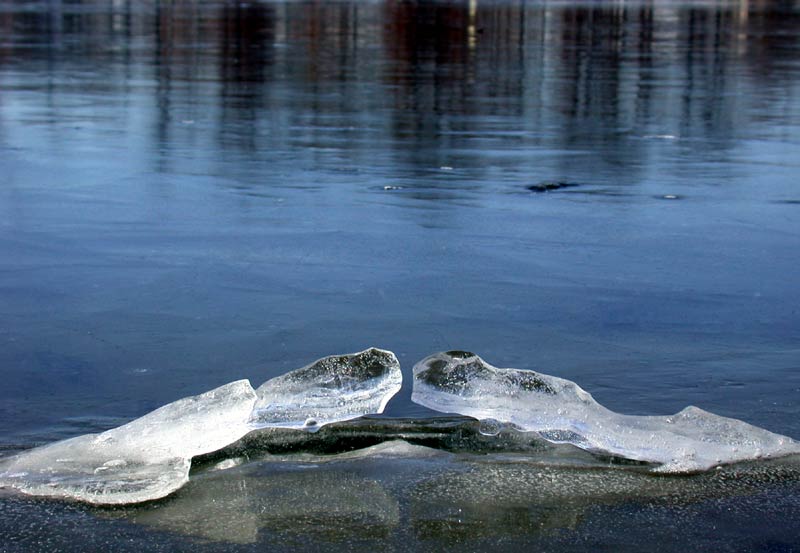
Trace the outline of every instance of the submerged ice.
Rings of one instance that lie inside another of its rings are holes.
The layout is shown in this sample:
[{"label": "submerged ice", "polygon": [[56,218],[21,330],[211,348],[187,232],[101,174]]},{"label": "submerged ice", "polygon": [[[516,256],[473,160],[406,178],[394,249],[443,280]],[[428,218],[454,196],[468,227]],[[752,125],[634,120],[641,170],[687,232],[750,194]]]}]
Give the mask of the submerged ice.
[{"label": "submerged ice", "polygon": [[372,348],[356,354],[329,357],[266,382],[255,391],[247,380],[236,381],[199,395],[178,400],[120,427],[98,434],[89,434],[43,446],[0,461],[0,487],[11,487],[28,494],[69,498],[97,504],[126,504],[158,499],[176,491],[188,481],[192,457],[216,451],[238,440],[255,429],[266,427],[296,428],[304,425],[309,429],[371,413],[381,413],[388,400],[400,389],[401,377],[399,364],[393,353]]},{"label": "submerged ice", "polygon": [[741,461],[800,453],[800,443],[738,420],[719,416],[691,406],[672,416],[637,416],[618,414],[597,403],[590,394],[571,381],[526,370],[496,368],[469,352],[452,351],[431,355],[415,365],[412,400],[434,410],[470,416],[486,422],[488,427],[498,427],[505,423],[522,430],[536,432],[550,442],[570,444],[589,451],[656,464],[659,472],[692,472]]}]

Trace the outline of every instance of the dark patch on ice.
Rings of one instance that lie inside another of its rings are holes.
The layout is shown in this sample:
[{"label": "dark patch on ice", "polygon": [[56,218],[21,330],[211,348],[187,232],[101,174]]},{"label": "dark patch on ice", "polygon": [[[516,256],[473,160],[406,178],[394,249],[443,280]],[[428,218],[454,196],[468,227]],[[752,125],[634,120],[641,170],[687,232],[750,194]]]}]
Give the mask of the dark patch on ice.
[{"label": "dark patch on ice", "polygon": [[341,387],[343,378],[354,378],[360,380],[378,378],[386,374],[388,369],[393,363],[393,357],[388,353],[378,349],[373,348],[354,354],[331,356],[321,359],[305,368],[292,372],[293,379],[297,381],[303,381],[317,378],[321,375],[331,375],[331,380],[325,385],[331,387]]},{"label": "dark patch on ice", "polygon": [[544,193],[569,188],[579,187],[580,185],[576,183],[564,181],[544,181],[527,186],[527,190],[537,193]]},{"label": "dark patch on ice", "polygon": [[466,359],[470,357],[475,357],[476,354],[467,351],[457,350],[451,350],[446,352],[446,354],[453,358],[458,359]]},{"label": "dark patch on ice", "polygon": [[457,394],[462,394],[476,383],[486,380],[504,380],[509,387],[530,392],[541,392],[549,394],[556,394],[555,390],[545,381],[532,371],[513,370],[500,372],[488,366],[478,357],[474,354],[462,351],[451,351],[445,353],[440,357],[434,357],[426,361],[426,369],[416,374],[417,379],[442,391]]},{"label": "dark patch on ice", "polygon": [[314,433],[291,429],[264,429],[253,431],[235,443],[215,452],[193,458],[192,464],[195,471],[224,459],[240,457],[255,459],[262,455],[308,454],[331,455],[364,449],[388,441],[403,440],[412,444],[450,452],[481,454],[492,452],[534,453],[548,451],[560,446],[549,443],[536,433],[518,431],[508,426],[504,427],[496,435],[489,436],[481,432],[481,423],[472,417],[453,416],[424,419],[402,418],[394,419],[365,417],[348,421],[326,425]]}]

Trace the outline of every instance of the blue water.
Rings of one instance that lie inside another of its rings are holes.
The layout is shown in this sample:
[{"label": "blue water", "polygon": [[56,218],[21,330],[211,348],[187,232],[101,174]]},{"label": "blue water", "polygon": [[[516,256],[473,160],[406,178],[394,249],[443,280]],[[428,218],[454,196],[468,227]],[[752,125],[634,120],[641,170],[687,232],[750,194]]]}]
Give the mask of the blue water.
[{"label": "blue water", "polygon": [[[671,414],[690,404],[800,439],[800,184],[800,9],[796,2],[581,3],[559,2],[132,2],[0,2],[0,448],[9,451],[121,424],[169,402],[242,377],[255,384],[326,355],[377,346],[395,351],[408,378],[413,363],[436,350],[469,349],[495,365],[528,368],[574,380],[612,410],[638,414]],[[715,534],[726,548],[737,549],[743,519],[784,528],[776,537],[751,529],[751,549],[784,551],[798,544],[796,485],[789,491],[760,490]],[[698,545],[709,536],[686,521],[721,518],[721,509],[667,512],[654,527],[689,524]],[[597,548],[636,548],[649,539],[621,529],[597,536]],[[51,550],[73,546],[83,523],[42,531]],[[404,390],[388,405],[389,416],[429,416]],[[154,538],[139,527],[126,530],[153,547],[186,546],[178,534]],[[487,541],[467,532],[454,541],[470,550],[502,545],[503,532]],[[582,544],[590,528],[578,525],[561,541]],[[577,184],[543,193],[528,189],[545,182]],[[648,511],[636,504],[614,508],[635,519]],[[20,524],[8,522],[0,529],[20,537]],[[402,538],[390,532],[386,539],[401,550]]]}]

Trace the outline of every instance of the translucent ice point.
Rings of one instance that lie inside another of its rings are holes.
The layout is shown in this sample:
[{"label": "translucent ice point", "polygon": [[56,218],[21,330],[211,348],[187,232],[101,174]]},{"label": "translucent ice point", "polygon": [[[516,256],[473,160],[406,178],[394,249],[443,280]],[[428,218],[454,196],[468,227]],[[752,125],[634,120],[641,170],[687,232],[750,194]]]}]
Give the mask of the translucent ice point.
[{"label": "translucent ice point", "polygon": [[523,430],[536,432],[553,443],[567,443],[589,451],[657,464],[656,472],[689,472],[706,470],[715,466],[753,459],[777,457],[800,453],[800,443],[738,420],[719,416],[691,406],[672,416],[635,416],[618,414],[600,405],[585,391],[571,381],[526,370],[495,368],[473,353],[453,351],[430,355],[415,365],[412,401],[432,409],[511,424]]},{"label": "translucent ice point", "polygon": [[58,442],[28,451],[0,463],[0,485],[15,488],[27,494],[70,498],[97,504],[126,504],[158,499],[171,493],[187,483],[191,457],[217,450],[244,436],[250,429],[247,422],[256,399],[255,392],[247,380],[239,380],[199,395],[175,401],[127,424],[99,434],[89,434]]},{"label": "translucent ice point", "polygon": [[392,352],[375,348],[371,348],[357,353],[325,357],[307,366],[267,381],[256,390],[258,398],[250,420],[253,429],[273,427],[316,429],[325,424],[352,419],[367,414],[382,413],[390,398],[400,390],[402,378],[399,362]]}]

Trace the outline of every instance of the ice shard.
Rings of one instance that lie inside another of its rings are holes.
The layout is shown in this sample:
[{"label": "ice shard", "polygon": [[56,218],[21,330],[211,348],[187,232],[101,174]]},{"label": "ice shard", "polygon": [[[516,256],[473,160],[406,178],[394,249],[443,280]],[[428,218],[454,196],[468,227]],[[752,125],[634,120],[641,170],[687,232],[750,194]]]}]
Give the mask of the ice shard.
[{"label": "ice shard", "polygon": [[398,361],[392,352],[372,348],[355,354],[327,357],[308,366],[269,380],[255,391],[247,380],[239,380],[202,394],[173,402],[127,424],[99,434],[84,435],[31,450],[0,461],[0,487],[10,487],[28,494],[69,498],[96,504],[128,504],[158,499],[171,493],[187,483],[192,457],[217,451],[237,441],[253,430],[261,428],[300,428],[314,430],[327,423],[351,419],[365,414],[381,412],[390,398],[399,390],[402,378]]},{"label": "ice shard", "polygon": [[800,443],[738,420],[719,416],[691,406],[672,416],[638,416],[618,414],[597,403],[590,394],[571,381],[526,370],[496,368],[469,352],[451,351],[432,355],[415,364],[412,401],[437,411],[462,414],[482,420],[506,423],[525,431],[537,432],[545,439],[555,443],[568,443],[589,451],[656,464],[655,470],[661,472],[689,472],[706,470],[715,466],[748,460],[776,457],[800,453]]},{"label": "ice shard", "polygon": [[32,495],[64,497],[97,504],[125,504],[157,499],[172,493],[187,482],[192,457],[217,450],[240,438],[250,431],[248,420],[256,399],[255,392],[247,380],[239,380],[198,395],[175,401],[129,423],[102,433],[79,436],[25,452],[0,463],[0,486],[11,487]]},{"label": "ice shard", "polygon": [[352,419],[367,414],[382,413],[390,398],[400,390],[402,378],[399,362],[392,352],[375,348],[370,348],[358,353],[325,357],[307,366],[267,381],[256,390],[258,398],[250,420],[252,428],[267,428],[271,427],[317,429],[325,424]]}]

